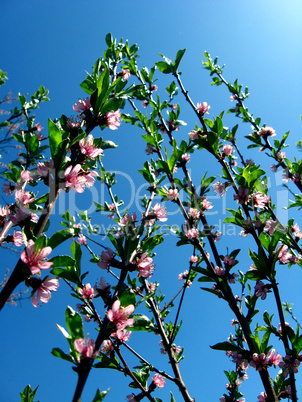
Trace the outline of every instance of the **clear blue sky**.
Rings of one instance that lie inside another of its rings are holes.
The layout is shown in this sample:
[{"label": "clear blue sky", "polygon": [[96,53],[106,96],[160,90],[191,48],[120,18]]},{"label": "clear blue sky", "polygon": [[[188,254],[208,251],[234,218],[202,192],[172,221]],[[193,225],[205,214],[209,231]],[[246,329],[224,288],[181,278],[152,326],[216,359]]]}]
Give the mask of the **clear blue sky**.
[{"label": "clear blue sky", "polygon": [[[104,36],[110,31],[116,39],[122,37],[140,46],[140,65],[150,66],[159,59],[158,52],[173,59],[178,49],[186,48],[187,52],[182,62],[183,80],[194,102],[207,101],[211,106],[210,117],[229,107],[229,95],[224,88],[211,87],[208,72],[200,68],[205,49],[226,65],[225,75],[228,80],[238,79],[250,89],[249,110],[256,116],[262,116],[262,122],[274,127],[279,136],[291,130],[290,145],[301,139],[302,83],[301,72],[302,3],[298,0],[287,2],[278,0],[230,1],[217,0],[159,1],[148,2],[136,1],[63,1],[3,0],[1,7],[1,69],[8,73],[9,80],[3,91],[33,93],[41,84],[50,90],[50,102],[43,105],[37,116],[43,127],[47,127],[47,119],[73,114],[72,105],[84,95],[79,85],[96,60],[105,50]],[[64,312],[68,303],[75,308],[75,300],[66,294],[67,289],[62,285],[49,304],[35,310],[27,299],[18,307],[7,306],[2,313],[1,339],[2,343],[1,388],[1,399],[10,402],[20,401],[18,394],[29,382],[33,387],[40,386],[37,396],[41,402],[62,402],[71,400],[76,382],[76,376],[68,363],[53,357],[50,352],[54,346],[67,351],[67,342],[55,327],[56,323],[64,326]],[[202,293],[197,282],[188,293],[183,312],[183,328],[176,343],[185,348],[185,359],[181,365],[185,382],[196,401],[217,401],[225,391],[226,378],[222,370],[232,368],[223,352],[210,351],[209,345],[225,340],[231,331],[230,321],[233,317],[224,304],[210,295]],[[124,124],[115,134],[107,131],[106,135],[118,143],[120,148],[104,161],[105,167],[127,173],[134,181],[141,180],[136,172],[142,167],[144,143],[139,143],[137,132]],[[172,236],[166,241],[171,248],[164,247],[158,251],[155,279],[159,281],[169,301],[178,288],[177,274],[187,269],[187,258],[192,254],[190,249],[175,250]],[[126,386],[130,381],[117,372],[96,370],[90,375],[83,397],[83,402],[91,402],[98,386],[101,390],[112,388],[105,400],[109,402],[124,401],[129,391]],[[298,307],[301,303],[301,275],[296,267],[290,271],[283,267],[280,277],[284,284],[282,288],[288,302],[293,302]],[[159,354],[158,341],[148,334],[138,341],[138,350],[159,367],[165,359]],[[263,389],[256,373],[251,368],[248,373],[251,378],[241,387],[247,402],[254,401]],[[187,133],[194,128],[194,116],[186,111],[182,118],[189,124],[178,134],[187,140]],[[225,253],[227,244],[231,249],[241,243],[239,238],[221,240],[221,254]],[[192,170],[204,172],[212,167],[209,162],[205,168],[202,160],[197,158],[191,164]],[[156,395],[165,401],[169,400],[168,386]],[[273,176],[272,181],[282,194],[281,180]],[[251,157],[259,163],[263,157],[255,150]],[[242,137],[250,132],[247,124],[241,128]],[[241,270],[246,270],[251,262],[243,259]],[[298,153],[293,145],[288,153],[291,158]],[[86,328],[92,338],[95,333],[91,323]],[[98,272],[91,275],[91,283],[102,275]],[[133,334],[130,344],[136,345],[137,334]],[[127,182],[118,188],[127,193]],[[181,399],[177,391],[173,391],[177,402]],[[221,215],[211,217],[213,224]],[[127,194],[120,193],[120,198],[127,199]],[[1,271],[8,265],[10,261],[4,262]],[[302,315],[296,310],[296,314],[301,321]],[[228,117],[225,124],[233,124]]]}]

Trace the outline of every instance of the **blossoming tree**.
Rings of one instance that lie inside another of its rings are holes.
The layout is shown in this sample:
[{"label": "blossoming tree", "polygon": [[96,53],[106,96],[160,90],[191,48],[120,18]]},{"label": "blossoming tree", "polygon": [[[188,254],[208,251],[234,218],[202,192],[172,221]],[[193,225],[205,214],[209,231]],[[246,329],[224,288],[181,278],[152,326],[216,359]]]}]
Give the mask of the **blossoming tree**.
[{"label": "blossoming tree", "polygon": [[[227,390],[220,398],[220,402],[245,401],[239,385],[248,378],[248,370],[257,370],[264,388],[259,391],[258,401],[298,400],[296,377],[301,360],[302,336],[285,321],[285,311],[292,312],[287,306],[282,306],[277,276],[281,265],[302,265],[300,242],[302,235],[297,222],[291,219],[285,224],[280,222],[268,191],[266,172],[250,159],[246,158],[236,139],[237,125],[229,129],[223,125],[223,114],[209,119],[210,105],[205,101],[193,102],[181,79],[179,67],[186,50],[179,50],[173,62],[165,57],[150,69],[137,67],[138,47],[122,41],[116,42],[109,33],[106,37],[107,49],[81,84],[86,96],[73,106],[78,118],[63,116],[54,121],[49,119],[47,137],[43,137],[31,111],[42,101],[48,100],[46,91],[42,86],[29,102],[25,96],[19,95],[20,105],[2,125],[8,125],[21,115],[27,124],[12,135],[24,151],[20,159],[12,161],[3,174],[7,180],[4,192],[15,199],[1,208],[0,244],[9,243],[23,249],[16,265],[2,283],[0,307],[13,300],[16,287],[22,283],[30,289],[33,307],[49,302],[52,292],[59,290],[70,292],[78,301],[78,305],[66,309],[66,329],[58,326],[68,343],[65,350],[53,347],[53,355],[70,363],[78,375],[73,401],[79,402],[91,369],[113,369],[130,378],[131,391],[124,397],[129,401],[161,401],[155,390],[171,386],[171,402],[176,387],[184,401],[201,400],[199,395],[192,395],[180,371],[184,348],[176,345],[184,299],[197,282],[210,285],[201,288],[227,304],[235,317],[232,323],[234,332],[230,337],[211,347],[225,352],[234,364],[234,369],[226,373],[228,379]],[[140,127],[146,146],[147,160],[139,170],[147,184],[147,192],[142,202],[144,212],[121,212],[122,201],[113,192],[116,176],[105,169],[101,159],[108,149],[117,147],[114,143],[99,136],[99,131],[118,130],[122,123]],[[222,67],[205,52],[204,68],[210,71],[214,85],[226,85],[235,106],[228,111],[245,123],[252,125],[252,131],[247,137],[249,148],[258,148],[274,160],[272,171],[283,169],[285,179],[301,192],[302,161],[289,161],[284,151],[288,133],[278,140],[273,127],[262,125],[260,118],[254,119],[245,105],[248,89],[225,80]],[[177,246],[190,248],[186,269],[181,273],[175,272],[182,284],[172,301],[164,304],[156,278],[156,270],[161,270],[161,262],[156,260],[155,251],[164,240],[162,226],[177,236]],[[82,194],[98,180],[107,187],[107,201],[96,204],[96,213],[91,217],[84,211],[79,214],[80,224],[68,210],[62,216],[63,229],[51,233],[48,226],[52,211],[61,193],[72,191]],[[223,197],[232,192],[233,202],[225,221],[239,227],[241,236],[250,240],[245,249],[233,249],[231,241],[226,251],[219,248],[218,243],[222,234],[214,229],[207,216],[213,207],[207,194],[211,191]],[[156,361],[148,361],[130,345],[132,331],[152,333],[171,366],[159,368]],[[220,169],[220,173],[210,177],[203,171],[196,186],[188,167],[191,160],[199,153],[209,153]],[[111,218],[113,223],[107,231],[105,243],[99,242],[93,221],[99,212],[103,219]],[[258,308],[270,296],[276,303],[279,326],[268,312],[260,315]],[[163,101],[157,93],[156,74],[162,74],[173,79],[165,89],[167,96]],[[188,104],[194,115],[186,130],[180,117],[182,99]],[[91,267],[89,272],[81,272],[82,248],[90,251]],[[169,217],[169,209],[174,203],[183,219],[180,226]],[[92,270],[102,270],[103,276],[98,284],[92,285],[88,278]],[[97,328],[94,340],[85,335],[83,321]],[[27,386],[21,395],[24,401],[33,400],[36,391]],[[57,252],[69,239],[73,239],[70,255]],[[137,359],[134,369],[125,357],[125,348]],[[239,258],[244,254],[251,261],[248,270],[241,266]],[[98,390],[93,401],[102,401],[108,393]],[[302,201],[299,193],[290,207],[302,207]],[[39,198],[29,189],[35,185],[42,194]],[[170,311],[174,306],[175,312],[172,319]]]}]

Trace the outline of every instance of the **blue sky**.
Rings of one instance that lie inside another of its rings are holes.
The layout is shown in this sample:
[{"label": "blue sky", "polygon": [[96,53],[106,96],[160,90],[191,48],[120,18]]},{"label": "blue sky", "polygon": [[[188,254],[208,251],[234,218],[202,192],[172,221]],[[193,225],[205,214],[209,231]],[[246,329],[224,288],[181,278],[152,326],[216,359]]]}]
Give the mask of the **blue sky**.
[{"label": "blue sky", "polygon": [[[72,105],[84,95],[79,85],[96,60],[105,50],[105,35],[110,31],[116,39],[122,37],[140,46],[140,66],[151,66],[160,59],[159,52],[173,59],[178,49],[187,48],[181,67],[183,81],[194,102],[207,101],[211,106],[210,117],[230,107],[229,95],[223,87],[211,87],[209,73],[201,68],[201,60],[206,49],[213,57],[218,56],[221,64],[226,64],[225,76],[228,81],[238,78],[240,83],[249,87],[251,94],[247,104],[254,117],[261,116],[262,122],[274,127],[279,136],[291,130],[289,157],[300,156],[293,145],[301,138],[302,85],[301,70],[302,5],[300,1],[228,1],[219,0],[207,1],[189,0],[185,3],[181,1],[126,2],[118,0],[113,2],[85,0],[41,2],[41,1],[2,1],[0,32],[2,61],[0,68],[8,73],[9,80],[2,91],[33,93],[41,84],[49,89],[51,102],[43,104],[36,117],[47,128],[47,117],[56,118],[62,114],[73,115]],[[69,364],[50,355],[53,346],[67,350],[67,343],[54,325],[64,325],[64,312],[67,305],[75,306],[75,300],[67,295],[63,285],[48,304],[35,310],[27,299],[18,307],[7,306],[2,313],[2,358],[1,375],[3,401],[19,401],[18,393],[29,383],[34,387],[40,385],[37,401],[46,402],[71,400],[77,378]],[[181,365],[185,382],[196,401],[217,401],[225,391],[226,378],[222,371],[232,367],[222,352],[211,351],[208,346],[224,340],[231,333],[230,321],[233,317],[224,304],[210,295],[202,293],[197,283],[188,293],[183,312],[183,328],[176,343],[184,347],[186,358]],[[137,171],[143,166],[145,143],[139,141],[138,131],[124,124],[117,132],[106,132],[107,136],[119,145],[119,149],[104,157],[105,167],[126,174],[117,187],[121,199],[129,197],[129,183],[133,180],[137,190],[142,181]],[[156,276],[169,300],[180,286],[176,276],[187,268],[187,259],[192,251],[188,249],[174,249],[175,240],[169,235],[166,247],[159,248],[156,264]],[[105,401],[123,401],[129,392],[126,386],[130,381],[118,373],[94,370],[90,377],[83,395],[83,402],[91,401],[98,387],[103,390],[112,387]],[[283,294],[298,307],[302,300],[299,286],[301,275],[298,268],[282,268],[280,275]],[[165,361],[159,352],[158,341],[148,334],[141,340],[134,333],[130,344],[135,345],[137,340],[138,350],[159,366]],[[249,369],[250,379],[241,387],[248,401],[254,401],[263,389],[256,373]],[[191,164],[193,174],[215,171],[214,160],[195,157]],[[184,106],[183,118],[189,125],[178,134],[186,139],[189,131],[195,127],[194,115]],[[221,240],[221,253],[237,244],[245,244],[237,237]],[[272,184],[277,186],[273,196],[286,197],[279,176],[272,176]],[[254,150],[252,158],[269,166],[265,156]],[[156,395],[165,401],[169,400],[169,386]],[[222,207],[214,201],[219,214],[208,217],[213,222],[221,216]],[[77,202],[78,208],[86,208],[92,201],[87,199]],[[250,132],[249,124],[239,128],[242,137]],[[248,268],[250,262],[243,258],[241,269]],[[95,271],[91,276],[91,283],[102,274]],[[228,115],[225,124],[237,124]],[[93,325],[89,324],[86,329],[93,336]],[[177,402],[180,398],[178,391],[173,391]],[[268,300],[263,308],[271,307]],[[163,79],[159,76],[159,87]]]}]

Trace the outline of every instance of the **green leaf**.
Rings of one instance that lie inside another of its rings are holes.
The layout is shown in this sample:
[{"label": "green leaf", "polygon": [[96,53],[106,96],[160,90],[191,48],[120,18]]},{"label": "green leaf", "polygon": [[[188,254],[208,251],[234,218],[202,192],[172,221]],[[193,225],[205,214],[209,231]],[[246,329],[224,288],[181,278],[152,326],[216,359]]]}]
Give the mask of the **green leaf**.
[{"label": "green leaf", "polygon": [[59,348],[53,348],[51,354],[54,356],[64,360],[68,361],[72,363],[74,363],[74,361],[71,356],[65,353]]},{"label": "green leaf", "polygon": [[55,233],[48,239],[48,243],[47,245],[51,247],[53,249],[66,240],[74,236],[75,232],[76,231],[72,228],[66,228],[68,229],[64,229]]},{"label": "green leaf", "polygon": [[94,368],[104,368],[120,370],[120,366],[119,362],[115,356],[112,357],[108,357],[104,354],[100,354],[97,358],[98,362],[93,365]]},{"label": "green leaf", "polygon": [[49,142],[52,159],[53,159],[55,163],[56,157],[56,156],[59,150],[59,146],[62,142],[62,137],[61,132],[57,125],[56,125],[49,117],[48,122]]},{"label": "green leaf", "polygon": [[155,327],[152,321],[146,316],[142,314],[133,314],[131,318],[133,318],[135,321],[132,327],[131,326],[131,331],[143,331],[152,332],[155,328]]},{"label": "green leaf", "polygon": [[34,398],[38,387],[35,389],[33,391],[30,385],[27,385],[24,389],[22,393],[20,393],[21,398],[21,402],[34,402]]},{"label": "green leaf", "polygon": [[229,342],[220,342],[222,343],[218,343],[212,346],[210,346],[210,348],[215,350],[230,351],[234,351],[238,352],[238,347],[234,345]]},{"label": "green leaf", "polygon": [[75,261],[75,265],[77,273],[80,277],[81,271],[81,261],[82,253],[80,244],[78,242],[74,241],[71,245],[71,252],[73,257]]},{"label": "green leaf", "polygon": [[176,58],[173,66],[174,67],[174,71],[175,73],[178,69],[180,63],[183,56],[186,51],[186,49],[182,49],[177,52]]},{"label": "green leaf", "polygon": [[162,61],[155,63],[157,67],[161,72],[165,74],[169,74],[169,73],[173,72],[173,66],[163,61]]},{"label": "green leaf", "polygon": [[39,140],[38,136],[33,136],[32,138],[31,136],[27,142],[27,148],[30,155],[34,155],[39,147]]},{"label": "green leaf", "polygon": [[75,311],[69,306],[68,306],[65,312],[66,324],[67,327],[73,340],[76,339],[80,338],[84,338],[84,330],[81,315]]},{"label": "green leaf", "polygon": [[174,397],[171,391],[170,390],[171,400],[170,402],[176,402]]},{"label": "green leaf", "polygon": [[100,389],[98,389],[94,398],[92,402],[102,402],[105,397],[109,391],[110,389],[109,387],[106,391],[102,391],[101,393]]}]

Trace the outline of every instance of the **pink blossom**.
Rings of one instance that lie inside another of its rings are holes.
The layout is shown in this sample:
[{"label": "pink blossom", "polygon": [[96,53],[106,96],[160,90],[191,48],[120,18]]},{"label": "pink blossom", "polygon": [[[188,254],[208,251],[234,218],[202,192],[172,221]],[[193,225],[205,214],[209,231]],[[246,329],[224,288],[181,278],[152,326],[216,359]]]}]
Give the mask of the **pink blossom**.
[{"label": "pink blossom", "polygon": [[168,189],[170,190],[166,193],[166,197],[170,200],[175,200],[179,198],[179,194],[177,189]]},{"label": "pink blossom", "polygon": [[147,144],[146,149],[145,151],[147,155],[152,155],[150,154],[154,153],[154,150],[151,144]]},{"label": "pink blossom", "polygon": [[219,398],[219,402],[226,402],[226,398],[223,396]]},{"label": "pink blossom", "polygon": [[226,193],[226,187],[224,183],[223,185],[220,181],[216,181],[218,182],[213,183],[214,190],[216,193],[222,195],[220,196],[224,196]]},{"label": "pink blossom", "polygon": [[212,206],[211,202],[207,201],[206,197],[202,202],[202,207],[204,210],[208,210],[213,208],[213,204]]},{"label": "pink blossom", "polygon": [[53,263],[46,260],[46,257],[51,253],[52,249],[51,247],[45,247],[40,250],[37,249],[33,240],[30,239],[25,250],[21,254],[21,259],[30,269],[32,275],[37,274],[39,275],[41,270],[49,269],[53,264]]},{"label": "pink blossom", "polygon": [[90,284],[91,283],[87,283],[83,288],[80,288],[79,287],[78,292],[82,297],[84,299],[90,299],[94,297],[95,290],[94,286],[93,289]]},{"label": "pink blossom", "polygon": [[267,394],[265,392],[261,392],[257,398],[259,402],[263,402],[267,401]]},{"label": "pink blossom", "polygon": [[260,371],[265,367],[267,366],[268,362],[265,354],[263,353],[260,354],[254,353],[250,362],[251,367],[253,367],[257,370]]},{"label": "pink blossom", "polygon": [[202,103],[197,103],[196,108],[197,106],[198,111],[203,115],[209,111],[211,107],[206,103],[208,102],[204,102],[201,104]]},{"label": "pink blossom", "polygon": [[37,172],[38,173],[40,177],[44,178],[48,176],[49,172],[49,167],[46,163],[38,162],[36,166]]},{"label": "pink blossom", "polygon": [[194,255],[193,254],[190,258],[190,261],[193,263],[197,263],[198,261],[198,257]]},{"label": "pink blossom", "polygon": [[148,104],[149,106],[149,101],[146,100],[142,102],[142,106],[143,108],[147,108]]},{"label": "pink blossom", "polygon": [[24,192],[22,189],[15,192],[15,199],[19,202],[25,205],[26,205],[34,201],[35,198],[29,193],[31,192]]},{"label": "pink blossom", "polygon": [[165,386],[166,382],[163,377],[159,374],[155,374],[152,378],[152,381],[156,387],[161,388],[163,388]]},{"label": "pink blossom", "polygon": [[83,245],[87,244],[87,241],[85,236],[81,233],[82,234],[79,234],[78,238],[78,242],[79,244],[83,244]]},{"label": "pink blossom", "polygon": [[[51,292],[56,291],[59,286],[59,282],[57,278],[51,278],[47,276],[44,279],[41,283],[40,287],[36,289],[33,293],[31,297],[32,303],[34,307],[38,307],[39,301],[42,303],[47,303],[49,300],[51,296]],[[37,295],[35,295],[35,292],[37,292]]]},{"label": "pink blossom", "polygon": [[130,75],[130,70],[128,69],[122,69],[122,77],[124,80],[128,80],[129,79],[131,74]]},{"label": "pink blossom", "polygon": [[147,253],[143,253],[141,257],[137,263],[138,270],[139,272],[139,276],[143,277],[144,278],[149,278],[151,277],[154,270],[153,260],[150,256],[149,258]]},{"label": "pink blossom", "polygon": [[236,94],[232,94],[230,97],[230,100],[233,101],[237,100],[237,95]]},{"label": "pink blossom", "polygon": [[100,261],[96,264],[102,269],[108,269],[109,266],[111,261],[113,258],[114,253],[113,252],[110,248],[107,248],[107,250],[102,252],[101,255],[101,261]]},{"label": "pink blossom", "polygon": [[102,344],[101,351],[103,353],[107,355],[108,357],[110,354],[114,349],[111,341],[109,340],[104,340]]},{"label": "pink blossom", "polygon": [[240,386],[241,385],[243,381],[248,379],[248,376],[245,372],[243,375],[237,378],[235,382],[237,386]]},{"label": "pink blossom", "polygon": [[162,207],[159,203],[156,203],[154,207],[152,209],[155,215],[156,215],[156,219],[161,222],[165,222],[169,219],[166,218],[166,211],[165,213],[166,208]]},{"label": "pink blossom", "polygon": [[113,130],[117,130],[118,128],[121,124],[121,116],[120,109],[116,110],[118,111],[111,111],[106,114],[106,124],[109,129]]},{"label": "pink blossom", "polygon": [[267,358],[268,358],[270,363],[275,366],[278,366],[280,362],[282,357],[281,356],[280,354],[276,354],[276,353],[275,349],[273,349],[267,354]]},{"label": "pink blossom", "polygon": [[220,241],[220,236],[221,238],[222,234],[221,232],[217,230],[218,231],[213,232],[212,235],[213,238],[215,242]]},{"label": "pink blossom", "polygon": [[8,217],[15,225],[20,224],[30,217],[32,215],[28,208],[24,207],[19,207],[15,213],[13,215],[8,209],[9,213]]},{"label": "pink blossom", "polygon": [[77,129],[81,126],[82,122],[81,121],[77,121],[72,118],[68,118],[67,123],[67,127],[70,129]]},{"label": "pink blossom", "polygon": [[286,156],[286,153],[281,151],[276,154],[276,155],[279,160],[283,160]]},{"label": "pink blossom", "polygon": [[264,208],[268,203],[270,199],[270,196],[266,196],[264,193],[263,195],[260,191],[252,195],[253,203],[254,207],[259,208]]},{"label": "pink blossom", "polygon": [[85,188],[86,180],[83,174],[83,172],[82,168],[80,164],[78,164],[73,167],[72,165],[71,165],[65,169],[64,175],[65,179],[65,186],[68,188],[73,188],[75,191],[79,193],[83,193]]},{"label": "pink blossom", "polygon": [[268,289],[265,284],[261,281],[259,281],[255,286],[255,293],[256,297],[261,297],[262,300],[265,300],[267,295]]},{"label": "pink blossom", "polygon": [[289,373],[298,373],[298,368],[300,365],[300,361],[296,358],[289,355],[286,355],[283,359],[283,361],[279,363],[279,367],[283,370],[283,375],[285,379],[287,377]]},{"label": "pink blossom", "polygon": [[196,208],[191,208],[191,206],[188,210],[188,215],[195,219],[198,219],[200,216],[200,210]]},{"label": "pink blossom", "polygon": [[130,338],[132,332],[125,329],[119,329],[114,333],[112,333],[112,337],[117,339],[121,342],[128,342]]},{"label": "pink blossom", "polygon": [[152,85],[151,90],[153,91],[157,91],[158,88],[157,85]]},{"label": "pink blossom", "polygon": [[246,162],[247,165],[254,166],[255,164],[255,162],[251,159],[247,159]]},{"label": "pink blossom", "polygon": [[196,140],[199,138],[199,135],[197,131],[195,130],[191,130],[189,133],[189,137],[191,141]]},{"label": "pink blossom", "polygon": [[233,151],[233,147],[230,145],[224,145],[222,149],[224,154],[224,155],[228,156],[232,155]]},{"label": "pink blossom", "polygon": [[217,276],[221,276],[225,275],[225,271],[222,267],[216,266],[214,270]]},{"label": "pink blossom", "polygon": [[187,270],[185,271],[184,272],[179,274],[178,276],[178,280],[183,281],[181,280],[187,279],[188,275],[189,275],[189,271]]},{"label": "pink blossom", "polygon": [[277,172],[278,168],[276,165],[272,164],[271,166],[270,164],[270,167],[273,172]]},{"label": "pink blossom", "polygon": [[181,156],[182,160],[186,163],[190,161],[190,155],[186,153]]},{"label": "pink blossom", "polygon": [[75,350],[79,353],[81,354],[81,358],[95,358],[98,354],[99,352],[94,350],[95,348],[95,344],[94,340],[88,338],[88,335],[87,338],[87,347],[85,339],[81,338],[75,340],[74,342]]},{"label": "pink blossom", "polygon": [[287,245],[279,245],[277,248],[276,252],[280,252],[278,254],[278,259],[281,263],[286,264],[290,262],[292,257],[292,254],[287,250],[289,250]]},{"label": "pink blossom", "polygon": [[234,265],[235,263],[235,259],[231,256],[225,255],[227,256],[225,256],[223,261],[225,265],[230,266]]},{"label": "pink blossom", "polygon": [[301,177],[300,173],[296,173],[292,176],[291,180],[296,183],[301,181]]},{"label": "pink blossom", "polygon": [[132,223],[136,221],[136,218],[137,216],[135,212],[132,216],[129,214],[126,215],[120,219],[118,223],[120,225],[118,226],[125,227],[128,223]]},{"label": "pink blossom", "polygon": [[23,243],[24,244],[23,236],[21,231],[16,231],[18,232],[14,232],[13,241],[15,246],[20,247],[21,247]]},{"label": "pink blossom", "polygon": [[97,172],[91,171],[93,172],[88,171],[84,171],[83,173],[85,180],[85,186],[88,187],[93,186],[95,182],[95,177],[97,177],[99,176]]},{"label": "pink blossom", "polygon": [[187,230],[185,234],[187,238],[188,237],[190,239],[192,239],[197,238],[199,233],[197,229],[193,228],[188,230]]},{"label": "pink blossom", "polygon": [[239,193],[234,195],[234,199],[237,199],[239,204],[244,204],[244,203],[249,201],[250,196],[249,195],[249,190],[250,189],[246,188],[239,187],[238,192]]},{"label": "pink blossom", "polygon": [[134,319],[128,319],[129,316],[133,313],[135,308],[133,305],[129,305],[125,307],[121,307],[120,305],[120,301],[116,300],[113,304],[111,309],[106,312],[107,317],[110,321],[114,323],[117,329],[123,329],[127,327],[132,326],[134,323]]},{"label": "pink blossom", "polygon": [[269,137],[267,136],[275,137],[276,135],[275,131],[272,127],[266,126],[268,127],[263,127],[262,129],[257,132],[257,134],[261,137]]},{"label": "pink blossom", "polygon": [[74,105],[73,106],[73,110],[79,113],[81,113],[91,108],[90,99],[87,97],[86,99],[80,100]]},{"label": "pink blossom", "polygon": [[270,218],[266,223],[263,229],[263,230],[268,232],[270,236],[272,236],[276,229],[278,225],[278,222],[276,221],[274,221]]},{"label": "pink blossom", "polygon": [[294,236],[301,239],[302,237],[302,232],[301,232],[297,223],[296,223],[291,227],[292,233],[293,231]]},{"label": "pink blossom", "polygon": [[238,278],[239,276],[240,275],[233,273],[229,275],[228,280],[230,284],[235,284],[237,276]]},{"label": "pink blossom", "polygon": [[27,170],[23,170],[21,173],[21,177],[23,181],[28,181],[28,182],[32,181],[34,177],[31,172],[30,172]]},{"label": "pink blossom", "polygon": [[99,148],[96,148],[94,145],[94,139],[92,135],[90,133],[85,140],[83,137],[79,142],[80,150],[81,148],[81,153],[92,159],[94,159],[98,156],[103,154],[103,149]]},{"label": "pink blossom", "polygon": [[133,394],[129,395],[126,396],[128,402],[136,402],[135,395]]}]

